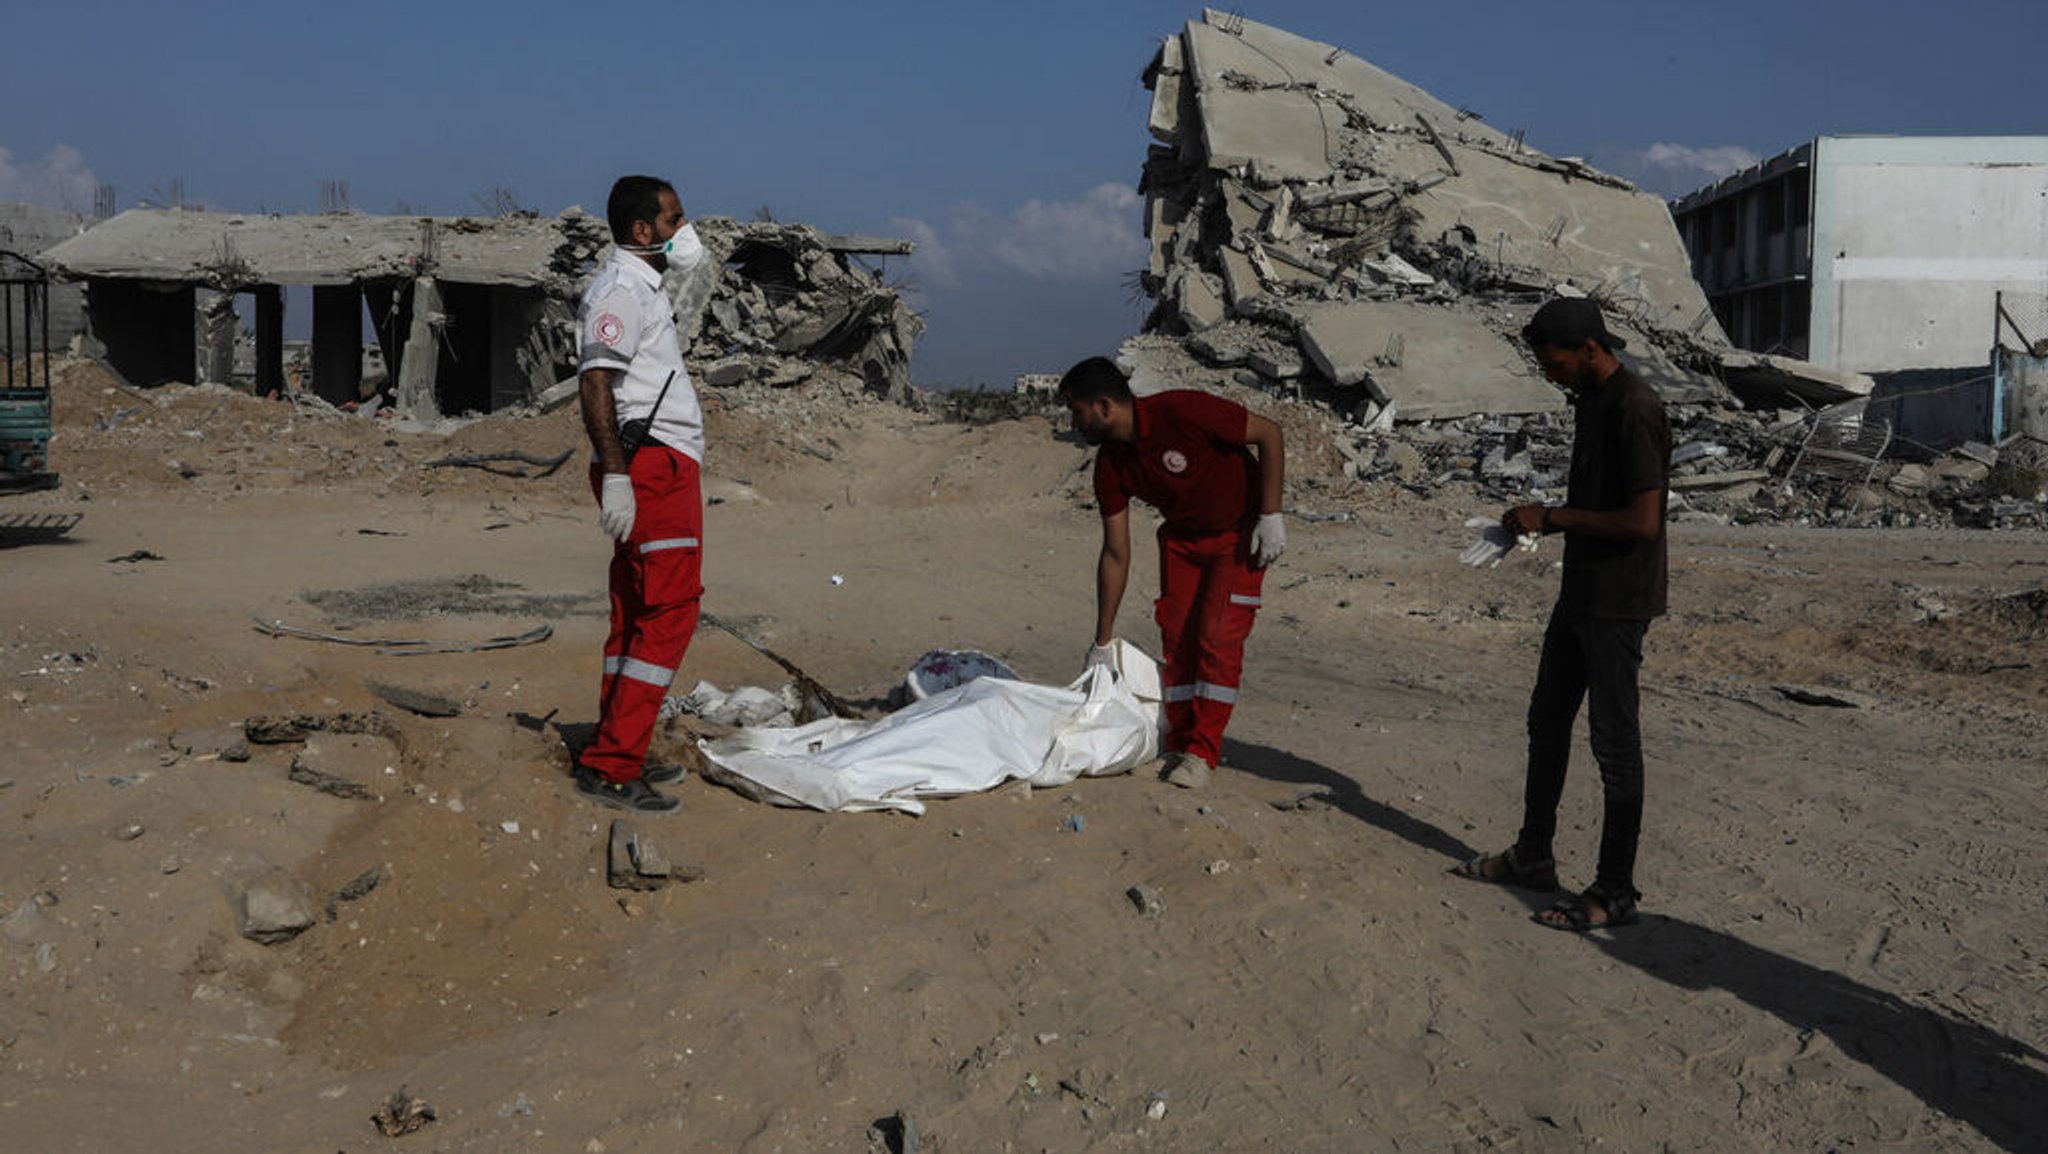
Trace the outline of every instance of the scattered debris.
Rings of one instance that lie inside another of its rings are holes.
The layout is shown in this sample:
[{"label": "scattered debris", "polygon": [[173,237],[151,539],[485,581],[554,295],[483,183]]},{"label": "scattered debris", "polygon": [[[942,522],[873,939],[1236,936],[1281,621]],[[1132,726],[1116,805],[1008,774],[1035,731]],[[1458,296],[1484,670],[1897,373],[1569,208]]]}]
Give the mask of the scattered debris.
[{"label": "scattered debris", "polygon": [[1291,798],[1270,801],[1270,804],[1276,809],[1283,811],[1308,811],[1328,808],[1335,805],[1334,793],[1328,787],[1310,787],[1299,791]]},{"label": "scattered debris", "polygon": [[274,945],[290,940],[315,924],[314,909],[303,885],[283,871],[272,869],[246,883],[235,899],[237,932],[243,937],[264,945]]},{"label": "scattered debris", "polygon": [[394,706],[420,716],[442,718],[458,716],[462,709],[461,703],[450,697],[428,691],[379,682],[369,682],[366,687],[379,698]]},{"label": "scattered debris", "polygon": [[152,561],[164,561],[164,557],[151,551],[143,549],[139,549],[130,553],[108,559],[108,563],[122,563]]},{"label": "scattered debris", "polygon": [[328,715],[297,714],[293,715],[262,715],[249,718],[243,722],[242,731],[248,742],[259,744],[282,744],[304,741],[310,733],[357,734],[377,736],[397,741],[400,735],[395,725],[382,715],[373,711],[368,713],[346,712]]},{"label": "scattered debris", "polygon": [[361,873],[333,892],[326,903],[324,911],[326,921],[330,923],[336,921],[339,903],[358,901],[368,895],[389,879],[389,873],[380,864]]},{"label": "scattered debris", "polygon": [[917,1154],[920,1149],[919,1131],[908,1109],[899,1109],[894,1114],[877,1120],[868,1129],[869,1149],[877,1154]]},{"label": "scattered debris", "polygon": [[[504,476],[524,478],[543,478],[551,475],[573,455],[573,449],[566,449],[552,457],[541,457],[517,451],[451,456],[425,462],[423,468],[451,467],[473,467]],[[508,461],[521,463],[539,468],[539,472],[488,468],[490,464]]]},{"label": "scattered debris", "polygon": [[365,782],[379,775],[392,775],[400,758],[396,745],[384,737],[368,734],[330,734],[308,739],[304,748],[295,755],[288,774],[290,780],[334,797],[350,800],[381,800],[381,796]]},{"label": "scattered debris", "polygon": [[255,629],[271,637],[293,637],[356,646],[377,647],[380,655],[401,656],[465,653],[517,647],[547,641],[552,635],[552,625],[542,624],[521,634],[496,637],[474,643],[448,643],[422,639],[356,638],[310,631],[286,625],[281,621],[256,620]]},{"label": "scattered debris", "polygon": [[610,888],[643,891],[659,889],[670,880],[686,882],[700,880],[704,875],[704,869],[693,865],[672,863],[642,834],[628,821],[619,818],[611,823],[607,841],[607,877]]},{"label": "scattered debris", "polygon": [[1132,886],[1126,891],[1126,895],[1136,909],[1146,918],[1157,918],[1163,915],[1165,907],[1163,896],[1157,889],[1148,885],[1139,884]]},{"label": "scattered debris", "polygon": [[793,677],[803,700],[799,716],[807,721],[828,716],[851,718],[858,716],[847,704],[792,662],[750,638],[722,620],[709,613],[703,613],[700,619],[701,623],[720,629],[782,668]]},{"label": "scattered debris", "polygon": [[667,696],[660,709],[660,716],[665,719],[687,714],[716,725],[756,728],[785,728],[798,724],[803,702],[794,682],[777,691],[754,686],[740,686],[727,693],[708,681],[700,680],[688,694]]},{"label": "scattered debris", "polygon": [[423,1099],[411,1094],[406,1087],[400,1086],[371,1118],[382,1136],[393,1138],[410,1134],[437,1120],[436,1109]]},{"label": "scattered debris", "polygon": [[1876,698],[1858,692],[1828,687],[1792,685],[1774,685],[1773,689],[1784,698],[1799,704],[1814,706],[1857,709],[1872,708],[1878,703]]},{"label": "scattered debris", "polygon": [[111,831],[111,836],[116,840],[125,842],[137,840],[146,832],[144,825],[138,822],[123,824]]}]

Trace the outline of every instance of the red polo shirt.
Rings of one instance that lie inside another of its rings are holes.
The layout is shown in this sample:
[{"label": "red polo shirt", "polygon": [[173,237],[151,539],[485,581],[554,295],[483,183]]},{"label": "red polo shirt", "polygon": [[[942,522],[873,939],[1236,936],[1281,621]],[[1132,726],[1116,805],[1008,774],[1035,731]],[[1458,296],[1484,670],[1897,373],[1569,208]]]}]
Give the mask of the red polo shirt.
[{"label": "red polo shirt", "polygon": [[1160,532],[1170,536],[1198,536],[1234,529],[1254,519],[1259,505],[1259,476],[1257,460],[1246,446],[1247,410],[1241,405],[1200,391],[1174,390],[1135,399],[1135,441],[1102,444],[1095,463],[1094,488],[1100,512],[1106,517],[1125,510],[1133,497],[1157,508],[1165,520]]}]

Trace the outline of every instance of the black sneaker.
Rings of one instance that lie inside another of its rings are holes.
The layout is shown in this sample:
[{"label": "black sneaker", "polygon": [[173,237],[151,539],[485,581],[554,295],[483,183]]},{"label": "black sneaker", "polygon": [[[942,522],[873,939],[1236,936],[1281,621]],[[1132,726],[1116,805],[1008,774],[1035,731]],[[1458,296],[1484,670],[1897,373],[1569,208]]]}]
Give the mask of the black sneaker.
[{"label": "black sneaker", "polygon": [[686,776],[687,770],[682,764],[654,762],[649,761],[643,764],[642,780],[650,784],[667,784],[680,780]]},{"label": "black sneaker", "polygon": [[643,779],[636,779],[622,783],[611,782],[587,767],[578,765],[571,774],[576,792],[606,805],[629,811],[656,813],[673,811],[680,806],[679,800],[656,790]]}]

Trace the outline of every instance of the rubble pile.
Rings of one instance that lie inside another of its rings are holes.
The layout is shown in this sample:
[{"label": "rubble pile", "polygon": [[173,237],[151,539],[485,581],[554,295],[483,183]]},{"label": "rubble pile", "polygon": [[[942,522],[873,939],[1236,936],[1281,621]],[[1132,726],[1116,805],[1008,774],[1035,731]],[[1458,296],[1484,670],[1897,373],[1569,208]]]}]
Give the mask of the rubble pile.
[{"label": "rubble pile", "polygon": [[[1517,333],[1537,304],[1555,293],[1598,299],[1630,346],[1630,363],[1670,401],[1726,400],[1718,369],[1729,347],[1691,273],[1689,260],[1663,201],[1575,160],[1550,157],[1343,50],[1211,10],[1165,42],[1143,76],[1153,95],[1149,125],[1155,139],[1141,176],[1151,257],[1141,280],[1156,302],[1146,328],[1181,335],[1192,353],[1258,387],[1325,396],[1366,424],[1388,412],[1399,422],[1551,412],[1563,405],[1519,344]],[[1738,363],[1752,374],[1798,372],[1742,353]]]},{"label": "rubble pile", "polygon": [[826,235],[807,225],[736,221],[715,217],[697,220],[698,231],[713,258],[699,269],[716,270],[709,282],[689,277],[671,290],[698,383],[718,388],[750,381],[776,386],[797,385],[823,370],[853,375],[869,391],[903,404],[913,399],[908,360],[924,324],[880,274],[855,264],[855,255],[908,255],[912,247],[908,241]]},{"label": "rubble pile", "polygon": [[2040,509],[2022,474],[1953,460],[1913,466],[1873,458],[1860,473],[1797,470],[1825,412],[1858,407],[1873,387],[1868,377],[1731,347],[1710,310],[1664,202],[1575,159],[1551,156],[1342,50],[1212,9],[1166,40],[1144,72],[1153,144],[1141,174],[1151,255],[1141,281],[1155,302],[1145,329],[1119,356],[1141,393],[1176,383],[1159,339],[1240,385],[1326,407],[1345,476],[1425,489],[1465,481],[1502,500],[1564,487],[1571,437],[1566,398],[1545,380],[1518,335],[1536,307],[1554,294],[1593,298],[1628,346],[1618,355],[1664,397],[1674,430],[1672,509],[1682,518],[1738,521],[1795,519],[1828,524],[2040,524]]},{"label": "rubble pile", "polygon": [[[2048,527],[2048,444],[2019,437],[1998,448],[1971,443],[1927,462],[1872,461],[1865,477],[1807,476],[1793,471],[1811,427],[1811,414],[1797,410],[1757,413],[1703,405],[1669,406],[1673,438],[1670,509],[1674,520],[1724,524],[1785,523],[1850,527],[1910,527],[2021,528]],[[1375,432],[1332,430],[1349,478],[1397,485],[1422,497],[1459,482],[1472,486],[1487,504],[1508,504],[1564,494],[1573,432],[1564,413],[1510,418],[1480,416],[1407,425]]]}]

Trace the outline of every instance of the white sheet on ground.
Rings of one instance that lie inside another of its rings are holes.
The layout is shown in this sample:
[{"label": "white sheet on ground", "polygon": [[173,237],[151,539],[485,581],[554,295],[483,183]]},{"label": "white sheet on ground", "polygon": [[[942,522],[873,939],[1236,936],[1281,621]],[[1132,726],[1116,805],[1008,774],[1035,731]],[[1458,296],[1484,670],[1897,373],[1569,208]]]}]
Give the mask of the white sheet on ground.
[{"label": "white sheet on ground", "polygon": [[1121,774],[1158,755],[1161,723],[1160,686],[1156,662],[1131,644],[1117,641],[1117,669],[1094,668],[1065,689],[987,676],[944,690],[875,722],[830,718],[792,729],[745,730],[699,745],[711,763],[760,787],[771,801],[829,811],[897,810],[922,814],[921,800],[989,790],[1014,777],[1037,787],[1059,786],[1080,777]]}]

